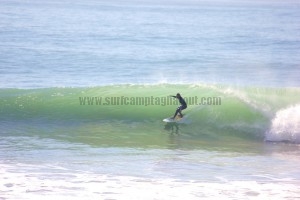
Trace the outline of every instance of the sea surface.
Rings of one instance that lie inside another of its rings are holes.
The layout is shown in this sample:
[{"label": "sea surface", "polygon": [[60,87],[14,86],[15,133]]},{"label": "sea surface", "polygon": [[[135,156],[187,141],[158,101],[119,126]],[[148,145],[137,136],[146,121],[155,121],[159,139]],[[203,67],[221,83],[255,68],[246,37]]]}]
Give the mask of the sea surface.
[{"label": "sea surface", "polygon": [[[25,199],[168,199],[300,199],[300,2],[295,0],[281,1],[247,1],[231,0],[199,1],[195,0],[181,1],[174,0],[154,1],[114,0],[110,1],[84,0],[55,0],[51,1],[23,0],[0,0],[0,200]],[[172,116],[178,106],[178,102],[170,96],[179,93],[187,100],[188,108],[183,111],[184,118],[177,123],[164,123],[163,119]]]}]

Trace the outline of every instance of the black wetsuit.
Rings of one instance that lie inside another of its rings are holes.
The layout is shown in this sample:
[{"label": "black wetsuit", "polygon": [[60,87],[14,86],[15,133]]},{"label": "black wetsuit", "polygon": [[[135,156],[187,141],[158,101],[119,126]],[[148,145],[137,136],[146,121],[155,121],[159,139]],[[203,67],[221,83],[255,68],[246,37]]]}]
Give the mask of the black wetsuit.
[{"label": "black wetsuit", "polygon": [[182,118],[181,110],[183,110],[187,108],[187,105],[184,99],[180,96],[181,97],[173,96],[172,97],[178,98],[179,101],[181,105],[178,107],[174,115],[174,119],[176,117],[178,113],[181,115]]}]

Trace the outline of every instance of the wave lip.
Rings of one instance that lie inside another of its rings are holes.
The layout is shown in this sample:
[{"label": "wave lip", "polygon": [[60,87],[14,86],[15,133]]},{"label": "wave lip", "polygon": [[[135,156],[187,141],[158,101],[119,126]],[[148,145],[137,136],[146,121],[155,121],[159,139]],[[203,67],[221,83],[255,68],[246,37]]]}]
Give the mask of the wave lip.
[{"label": "wave lip", "polygon": [[269,129],[266,133],[266,141],[279,142],[284,142],[295,143],[300,144],[300,104],[296,104],[298,105],[287,107],[289,108],[279,110],[276,114],[271,123],[271,125]]}]

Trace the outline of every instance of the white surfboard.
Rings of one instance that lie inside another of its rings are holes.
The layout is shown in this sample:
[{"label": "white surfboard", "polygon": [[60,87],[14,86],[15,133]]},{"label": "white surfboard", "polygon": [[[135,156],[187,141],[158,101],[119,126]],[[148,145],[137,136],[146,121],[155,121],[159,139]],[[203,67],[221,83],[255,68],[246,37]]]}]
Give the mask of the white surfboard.
[{"label": "white surfboard", "polygon": [[176,117],[174,120],[173,117],[170,117],[162,120],[165,122],[170,123],[177,123],[179,122],[184,118]]}]

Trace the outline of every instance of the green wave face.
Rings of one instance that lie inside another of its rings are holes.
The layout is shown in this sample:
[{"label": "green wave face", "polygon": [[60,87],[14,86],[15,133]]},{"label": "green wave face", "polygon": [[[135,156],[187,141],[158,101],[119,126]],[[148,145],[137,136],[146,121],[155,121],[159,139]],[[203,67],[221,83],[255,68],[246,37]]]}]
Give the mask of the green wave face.
[{"label": "green wave face", "polygon": [[[63,134],[72,139],[91,143],[112,144],[121,139],[123,143],[117,142],[117,145],[147,144],[159,145],[162,141],[157,141],[158,135],[167,133],[184,135],[192,141],[214,141],[233,142],[234,140],[261,141],[274,132],[272,123],[279,112],[292,106],[296,106],[295,111],[298,112],[297,107],[300,97],[300,90],[296,88],[236,88],[217,85],[178,85],[161,84],[157,85],[117,85],[87,88],[57,88],[35,89],[1,89],[0,121],[6,133],[18,132],[23,133],[20,129],[26,130],[26,133],[42,134],[43,130],[45,135],[54,135],[58,137]],[[165,124],[162,120],[173,115],[179,105],[178,100],[168,96],[180,93],[188,103],[188,108],[182,111],[185,116],[183,122],[179,124]],[[297,124],[298,114],[291,116]],[[299,134],[297,129],[294,134]]]}]

